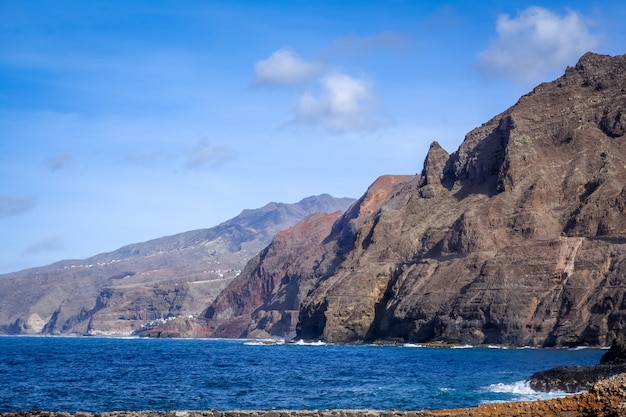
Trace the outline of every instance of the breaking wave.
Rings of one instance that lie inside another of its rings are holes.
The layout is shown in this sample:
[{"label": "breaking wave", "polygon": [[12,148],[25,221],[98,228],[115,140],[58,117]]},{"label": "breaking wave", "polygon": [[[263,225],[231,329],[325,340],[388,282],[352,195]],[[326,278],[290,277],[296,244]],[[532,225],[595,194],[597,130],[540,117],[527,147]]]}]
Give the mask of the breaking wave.
[{"label": "breaking wave", "polygon": [[[563,391],[540,392],[532,389],[528,380],[512,382],[511,384],[499,383],[489,385],[486,389],[488,392],[495,393],[509,394],[513,396],[513,400],[518,401],[526,401],[541,400],[565,397],[567,393]],[[497,402],[498,400],[494,401],[485,401],[488,402]]]}]

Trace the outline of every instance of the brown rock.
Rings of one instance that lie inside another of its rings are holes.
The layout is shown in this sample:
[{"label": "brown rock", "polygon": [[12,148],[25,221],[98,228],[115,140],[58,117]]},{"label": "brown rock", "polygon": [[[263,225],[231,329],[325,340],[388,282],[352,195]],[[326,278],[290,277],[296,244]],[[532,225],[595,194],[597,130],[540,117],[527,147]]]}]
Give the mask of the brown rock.
[{"label": "brown rock", "polygon": [[538,86],[514,106],[468,134],[460,149],[448,157],[437,144],[432,144],[421,176],[398,185],[379,205],[379,210],[351,223],[358,226],[342,237],[348,250],[337,255],[337,268],[320,282],[302,303],[298,336],[337,342],[369,341],[387,339],[418,342],[493,343],[517,345],[607,345],[626,327],[626,269],[626,190],[626,141],[621,133],[621,109],[626,108],[626,56],[611,57],[587,54],[559,80]]},{"label": "brown rock", "polygon": [[246,265],[241,275],[226,288],[200,317],[213,337],[252,337],[263,338],[272,336],[291,337],[295,335],[295,326],[297,321],[300,299],[304,298],[312,286],[315,277],[307,276],[303,277],[301,271],[305,269],[319,271],[324,267],[318,262],[322,241],[330,231],[333,223],[340,217],[341,212],[330,214],[318,213],[308,217],[301,223],[276,235],[271,244]]}]

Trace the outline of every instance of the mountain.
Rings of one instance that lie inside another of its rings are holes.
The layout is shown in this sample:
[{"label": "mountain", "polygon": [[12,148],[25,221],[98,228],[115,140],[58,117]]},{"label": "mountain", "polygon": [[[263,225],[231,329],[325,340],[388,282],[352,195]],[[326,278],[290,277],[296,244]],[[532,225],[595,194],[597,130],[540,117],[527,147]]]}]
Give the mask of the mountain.
[{"label": "mountain", "polygon": [[[555,81],[539,85],[510,108],[468,133],[458,150],[449,155],[436,141],[431,145],[420,175],[380,177],[346,212],[333,222],[327,217],[314,218],[276,236],[271,244],[247,264],[243,271],[198,318],[176,328],[173,322],[169,329],[183,335],[196,334],[233,337],[284,336],[343,343],[379,341],[432,342],[549,346],[608,345],[626,329],[626,55],[613,57],[587,53]],[[299,232],[299,227],[317,231],[312,235]]]},{"label": "mountain", "polygon": [[347,198],[335,198],[327,195],[306,198],[295,204],[270,203],[259,209],[242,211],[238,216],[212,228],[196,230],[125,246],[113,252],[100,254],[84,260],[68,260],[41,267],[8,274],[0,275],[0,334],[93,334],[128,335],[140,328],[183,315],[198,315],[243,268],[246,262],[269,243],[276,233],[295,224],[312,213],[344,211],[354,200]]}]

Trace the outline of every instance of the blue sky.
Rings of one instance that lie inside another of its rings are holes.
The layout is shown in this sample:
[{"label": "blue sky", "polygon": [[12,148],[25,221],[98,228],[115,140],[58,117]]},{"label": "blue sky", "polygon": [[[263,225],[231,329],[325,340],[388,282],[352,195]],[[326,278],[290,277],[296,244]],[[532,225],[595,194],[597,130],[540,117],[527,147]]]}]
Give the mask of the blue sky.
[{"label": "blue sky", "polygon": [[558,77],[586,51],[615,55],[626,53],[626,6],[620,1],[525,2],[305,1],[26,1],[0,0],[0,274],[71,258],[83,258],[132,243],[219,224],[248,208],[258,208],[271,201],[292,203],[311,195],[326,193],[358,198],[379,175],[420,173],[428,145],[436,139],[449,153],[457,149],[465,134],[513,104],[537,84]]}]

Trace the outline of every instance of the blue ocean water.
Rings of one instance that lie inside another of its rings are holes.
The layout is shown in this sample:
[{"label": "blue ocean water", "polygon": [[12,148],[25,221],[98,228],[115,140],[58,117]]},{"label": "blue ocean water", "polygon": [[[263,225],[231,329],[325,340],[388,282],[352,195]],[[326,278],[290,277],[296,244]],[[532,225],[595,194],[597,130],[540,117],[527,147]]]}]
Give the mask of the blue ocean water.
[{"label": "blue ocean water", "polygon": [[533,372],[561,365],[580,365],[597,364],[603,352],[597,349],[561,350],[554,349],[438,348],[411,345],[395,346],[310,344],[267,344],[234,340],[172,339],[135,339],[76,337],[20,337],[0,336],[0,411],[27,411],[35,408],[57,411],[170,410],[195,409],[381,409],[416,410],[475,406],[483,402],[535,399],[540,395],[532,392],[524,382]]}]

